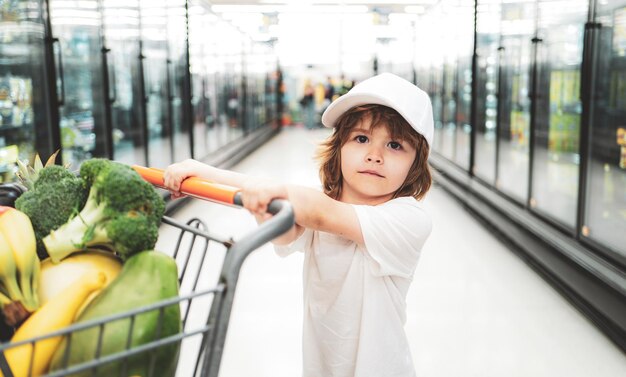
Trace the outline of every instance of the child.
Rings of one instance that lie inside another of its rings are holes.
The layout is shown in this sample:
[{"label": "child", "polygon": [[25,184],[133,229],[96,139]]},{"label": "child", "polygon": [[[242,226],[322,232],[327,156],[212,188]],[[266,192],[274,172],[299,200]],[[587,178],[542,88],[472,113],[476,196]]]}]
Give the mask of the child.
[{"label": "child", "polygon": [[423,245],[431,231],[431,220],[418,203],[430,188],[431,177],[427,161],[434,131],[431,104],[427,94],[409,82],[392,74],[384,73],[364,81],[332,103],[323,114],[322,121],[326,127],[335,127],[334,132],[322,146],[320,175],[324,191],[251,178],[241,174],[212,167],[190,160],[171,165],[165,172],[165,183],[176,198],[182,181],[188,176],[200,176],[220,183],[241,187],[244,206],[262,221],[266,219],[265,208],[273,198],[289,199],[294,208],[296,223],[291,230],[273,241],[282,256],[298,250],[305,253],[304,272],[303,377],[350,376],[414,376],[415,372],[404,328],[406,317],[405,299]]}]

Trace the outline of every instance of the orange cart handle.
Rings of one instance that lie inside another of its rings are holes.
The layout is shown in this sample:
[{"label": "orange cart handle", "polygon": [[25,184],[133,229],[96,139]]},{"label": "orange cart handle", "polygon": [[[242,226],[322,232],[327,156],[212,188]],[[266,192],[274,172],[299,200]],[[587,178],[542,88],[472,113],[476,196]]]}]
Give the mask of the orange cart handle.
[{"label": "orange cart handle", "polygon": [[[230,186],[219,184],[197,177],[188,177],[181,183],[180,192],[184,194],[202,199],[220,202],[221,203],[240,206],[242,205],[239,193],[240,189]],[[146,181],[160,188],[167,189],[164,185],[164,171],[161,169],[145,167],[132,164],[132,168]]]}]

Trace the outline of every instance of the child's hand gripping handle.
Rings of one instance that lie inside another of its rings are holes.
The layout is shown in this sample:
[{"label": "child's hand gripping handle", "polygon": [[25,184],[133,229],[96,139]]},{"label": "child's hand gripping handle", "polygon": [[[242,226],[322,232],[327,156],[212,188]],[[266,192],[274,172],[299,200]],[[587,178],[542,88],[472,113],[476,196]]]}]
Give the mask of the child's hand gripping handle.
[{"label": "child's hand gripping handle", "polygon": [[[180,192],[186,195],[206,200],[215,201],[224,204],[239,206],[243,206],[240,189],[235,187],[220,184],[196,177],[188,177],[181,183]],[[164,171],[160,169],[140,166],[136,165],[131,166],[143,179],[157,187],[167,189],[164,185]],[[279,212],[284,205],[285,200],[272,200],[268,206],[268,213],[275,214]]]},{"label": "child's hand gripping handle", "polygon": [[[206,200],[216,201],[223,204],[228,204],[241,206],[241,202],[240,198],[236,199],[239,189],[234,187],[218,184],[210,181],[195,177],[189,177],[181,183],[180,192],[186,195],[195,197]],[[168,189],[164,184],[164,171],[156,168],[151,168],[134,165],[131,167],[136,171],[148,182],[157,187]]]}]

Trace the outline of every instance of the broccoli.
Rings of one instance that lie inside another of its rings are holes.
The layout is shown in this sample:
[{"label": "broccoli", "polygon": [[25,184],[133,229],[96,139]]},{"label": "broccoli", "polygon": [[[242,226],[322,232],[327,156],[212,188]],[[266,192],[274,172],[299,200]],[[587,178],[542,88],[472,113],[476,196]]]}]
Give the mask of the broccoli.
[{"label": "broccoli", "polygon": [[59,228],[51,232],[43,241],[52,261],[56,263],[72,253],[93,246],[106,247],[116,252],[124,259],[137,252],[154,248],[158,235],[158,230],[165,206],[163,199],[151,185],[145,181],[129,166],[103,159],[91,159],[82,164],[80,174],[89,189],[87,201],[81,211]]},{"label": "broccoli", "polygon": [[57,165],[51,165],[40,170],[36,179],[33,184],[33,189],[58,182],[58,181],[66,179],[70,179],[76,181],[80,179],[77,176],[69,170],[61,166]]},{"label": "broccoli", "polygon": [[82,163],[80,170],[80,176],[84,181],[87,188],[90,188],[98,174],[104,169],[110,167],[111,161],[106,159],[100,158],[92,158]]},{"label": "broccoli", "polygon": [[33,226],[37,243],[37,253],[40,259],[44,259],[47,255],[42,239],[53,230],[58,228],[65,223],[83,207],[86,201],[88,191],[86,190],[83,180],[67,169],[57,165],[51,165],[40,170],[37,178],[34,182],[32,188],[20,196],[15,203],[15,207],[29,216]]}]

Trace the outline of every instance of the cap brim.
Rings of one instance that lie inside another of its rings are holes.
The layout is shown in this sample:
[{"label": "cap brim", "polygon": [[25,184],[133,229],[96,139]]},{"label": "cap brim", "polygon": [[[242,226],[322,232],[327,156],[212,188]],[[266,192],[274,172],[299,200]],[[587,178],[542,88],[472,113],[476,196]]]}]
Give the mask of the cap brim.
[{"label": "cap brim", "polygon": [[326,127],[331,128],[335,127],[338,119],[346,112],[354,107],[362,105],[375,104],[394,107],[382,98],[371,94],[352,94],[348,93],[340,97],[331,103],[324,112],[322,116],[322,124]]}]

